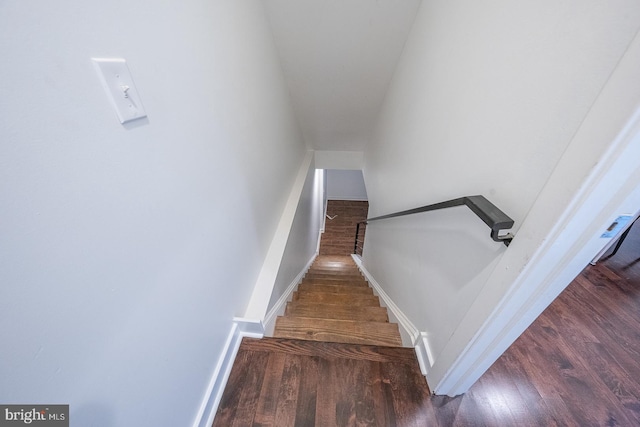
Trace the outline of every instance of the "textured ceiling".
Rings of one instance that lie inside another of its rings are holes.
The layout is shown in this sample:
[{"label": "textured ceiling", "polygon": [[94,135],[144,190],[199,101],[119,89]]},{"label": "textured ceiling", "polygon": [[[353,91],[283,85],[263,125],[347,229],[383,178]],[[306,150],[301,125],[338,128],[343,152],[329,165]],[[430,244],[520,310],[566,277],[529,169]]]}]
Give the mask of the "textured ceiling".
[{"label": "textured ceiling", "polygon": [[361,151],[370,137],[387,88],[394,71],[421,0],[265,0],[265,5],[296,115],[307,143],[316,150]]}]

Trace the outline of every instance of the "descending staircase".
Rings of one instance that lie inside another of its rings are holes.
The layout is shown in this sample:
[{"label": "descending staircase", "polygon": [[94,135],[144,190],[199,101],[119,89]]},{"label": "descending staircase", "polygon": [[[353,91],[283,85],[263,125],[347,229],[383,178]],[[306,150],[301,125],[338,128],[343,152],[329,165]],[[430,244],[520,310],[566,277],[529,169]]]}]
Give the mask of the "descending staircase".
[{"label": "descending staircase", "polygon": [[285,315],[276,319],[274,337],[315,341],[397,347],[401,347],[402,343],[397,324],[390,323],[386,309],[380,306],[379,300],[360,273],[351,256],[319,256],[314,263],[293,295],[292,301],[287,304]]},{"label": "descending staircase", "polygon": [[284,315],[276,319],[274,337],[259,339],[243,338],[215,417],[213,427],[241,426],[417,426],[437,424],[429,398],[430,392],[412,348],[403,348],[397,324],[389,323],[386,309],[380,306],[378,298],[360,274],[351,256],[327,256],[318,257],[288,304]]}]

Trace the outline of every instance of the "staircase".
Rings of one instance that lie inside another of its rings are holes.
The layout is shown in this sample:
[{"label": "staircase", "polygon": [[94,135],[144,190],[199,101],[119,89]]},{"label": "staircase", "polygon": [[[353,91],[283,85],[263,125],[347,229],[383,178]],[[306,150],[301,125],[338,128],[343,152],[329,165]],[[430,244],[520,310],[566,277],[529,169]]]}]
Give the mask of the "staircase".
[{"label": "staircase", "polygon": [[258,339],[243,338],[215,417],[213,427],[242,426],[410,426],[437,425],[430,399],[430,392],[412,348],[403,348],[397,324],[389,323],[386,309],[380,306],[378,298],[360,274],[351,256],[320,255],[316,260],[288,304],[284,315],[276,319],[274,337]]},{"label": "staircase", "polygon": [[402,343],[397,324],[390,323],[386,309],[380,306],[379,300],[360,273],[350,256],[327,256],[317,258],[294,294],[292,301],[287,304],[285,315],[276,319],[274,337],[313,341],[394,347],[401,347]]}]

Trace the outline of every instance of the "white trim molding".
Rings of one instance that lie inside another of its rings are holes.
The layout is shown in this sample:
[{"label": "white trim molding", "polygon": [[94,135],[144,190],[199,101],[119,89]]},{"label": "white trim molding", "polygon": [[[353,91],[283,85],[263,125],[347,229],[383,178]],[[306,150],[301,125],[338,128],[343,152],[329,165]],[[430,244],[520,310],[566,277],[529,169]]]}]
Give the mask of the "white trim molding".
[{"label": "white trim molding", "polygon": [[420,331],[402,311],[389,296],[371,274],[364,266],[360,256],[356,255],[351,255],[359,269],[373,289],[375,294],[380,297],[382,305],[387,308],[391,321],[398,323],[404,347],[414,347],[422,373],[426,376],[429,372],[435,361],[428,340],[428,333]]},{"label": "white trim molding", "polygon": [[234,318],[234,320],[221,355],[215,368],[206,391],[194,423],[192,427],[208,427],[212,425],[214,417],[221,399],[240,345],[244,337],[258,338],[263,338],[263,330],[261,322],[255,320],[238,318]]},{"label": "white trim molding", "polygon": [[435,361],[432,350],[429,344],[428,339],[428,334],[425,332],[420,332],[420,336],[414,346],[422,374],[426,377],[428,377],[429,372]]},{"label": "white trim molding", "polygon": [[304,187],[307,175],[312,164],[313,156],[313,151],[308,151],[300,167],[293,187],[290,193],[283,213],[259,274],[251,297],[245,313],[246,318],[264,319],[266,315],[270,299],[276,280],[279,269],[285,252],[286,246],[292,227],[296,212]]},{"label": "white trim molding", "polygon": [[221,356],[213,373],[193,427],[207,427],[211,426],[229,376],[243,337],[256,338],[262,338],[266,335],[271,335],[275,326],[275,320],[277,316],[283,314],[287,302],[298,285],[317,257],[317,252],[291,283],[285,292],[267,314],[264,320],[235,317]]},{"label": "white trim molding", "polygon": [[308,262],[306,265],[290,284],[278,300],[266,315],[263,324],[264,326],[263,331],[265,336],[272,336],[274,331],[276,318],[284,314],[287,302],[291,300],[292,295],[315,260],[317,256],[317,252]]}]

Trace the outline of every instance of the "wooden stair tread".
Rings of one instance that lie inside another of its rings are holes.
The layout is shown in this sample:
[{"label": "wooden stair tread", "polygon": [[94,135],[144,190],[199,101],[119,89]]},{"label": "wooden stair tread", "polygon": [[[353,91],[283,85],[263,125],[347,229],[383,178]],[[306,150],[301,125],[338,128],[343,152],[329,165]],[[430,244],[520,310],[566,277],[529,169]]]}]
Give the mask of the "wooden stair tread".
[{"label": "wooden stair tread", "polygon": [[339,282],[362,283],[368,283],[364,277],[360,276],[338,276],[340,275],[333,276],[321,275],[323,276],[313,275],[306,275],[303,279],[303,281],[320,281],[332,283],[335,282]]},{"label": "wooden stair tread", "polygon": [[[318,257],[299,285],[285,309],[285,315],[277,318],[273,336],[282,339],[312,341],[323,343],[335,343],[392,347],[402,347],[402,342],[397,324],[390,323],[386,308],[381,307],[379,298],[375,295],[350,256],[323,256]],[[294,345],[290,343],[280,342],[270,342],[268,346],[282,346],[286,349]]]},{"label": "wooden stair tread", "polygon": [[388,314],[385,308],[378,306],[358,306],[334,304],[326,304],[309,301],[299,300],[290,302],[285,309],[285,316],[323,318],[332,319],[388,322]]},{"label": "wooden stair tread", "polygon": [[307,272],[304,277],[308,279],[315,279],[338,280],[355,280],[353,281],[365,280],[361,274],[335,274],[319,273]]},{"label": "wooden stair tread", "polygon": [[336,293],[368,294],[373,295],[373,291],[370,287],[366,286],[345,285],[317,284],[303,283],[298,286],[298,292],[305,291],[325,292]]},{"label": "wooden stair tread", "polygon": [[397,324],[382,322],[365,322],[345,320],[323,319],[287,316],[277,318],[274,337],[315,341],[373,345],[396,347],[401,347],[402,343]]},{"label": "wooden stair tread", "polygon": [[373,295],[357,294],[335,293],[326,292],[304,291],[303,292],[295,291],[293,294],[293,301],[313,301],[318,303],[341,304],[355,306],[379,306],[379,300],[377,296]]},{"label": "wooden stair tread", "polygon": [[324,342],[278,338],[265,338],[260,339],[252,338],[242,338],[241,349],[248,351],[277,352],[282,353],[316,357],[327,359],[336,359],[340,358],[362,360],[377,362],[388,362],[413,365],[417,363],[414,348],[393,347]]},{"label": "wooden stair tread", "polygon": [[311,267],[308,271],[308,273],[325,274],[332,274],[355,275],[361,275],[360,270],[354,266],[349,268],[319,268]]},{"label": "wooden stair tread", "polygon": [[339,281],[340,280],[312,279],[305,279],[300,283],[309,284],[315,284],[338,285],[348,286],[363,287],[369,287],[368,282],[364,281],[347,281],[343,280]]}]

